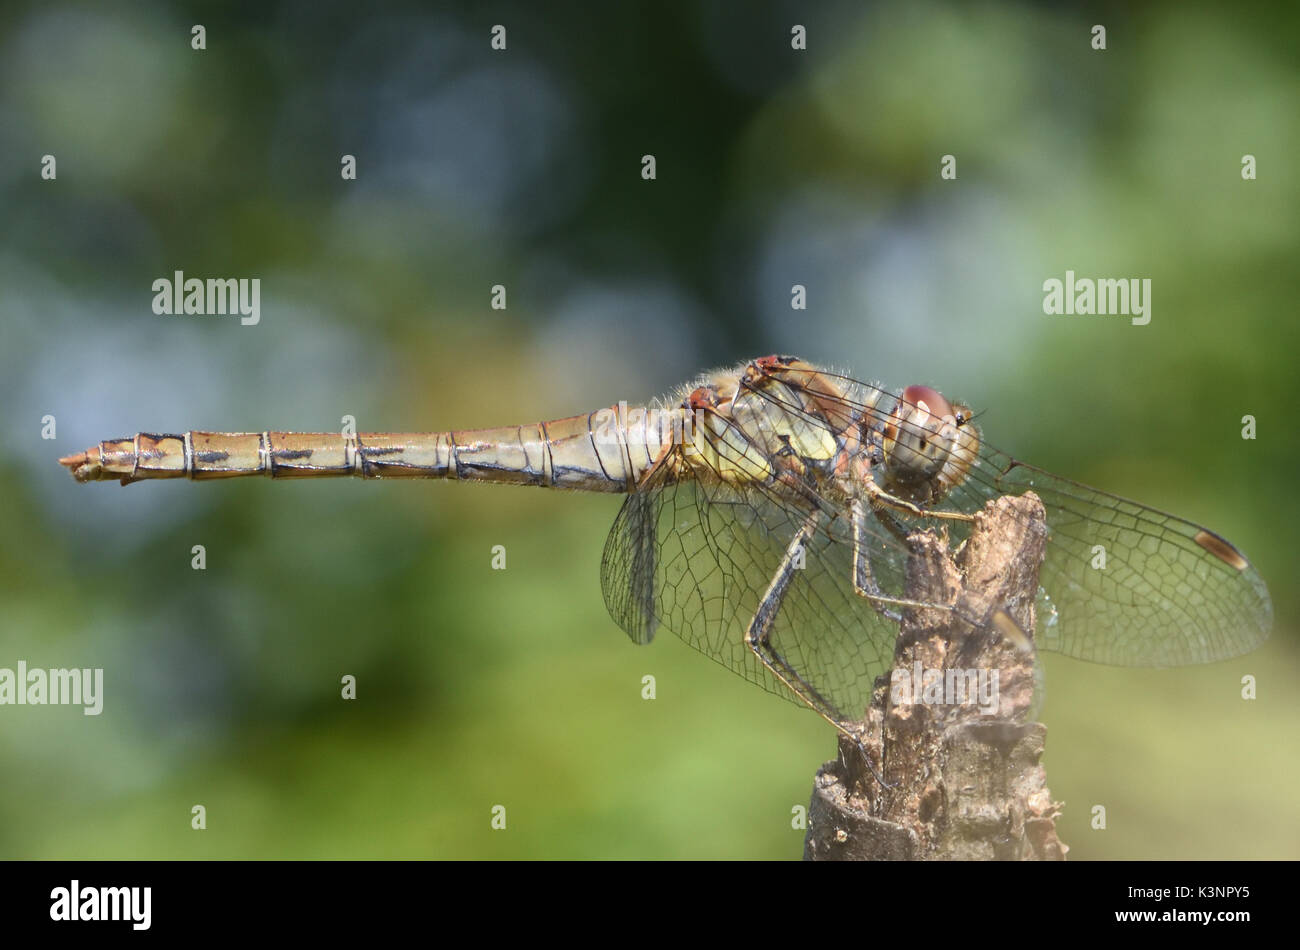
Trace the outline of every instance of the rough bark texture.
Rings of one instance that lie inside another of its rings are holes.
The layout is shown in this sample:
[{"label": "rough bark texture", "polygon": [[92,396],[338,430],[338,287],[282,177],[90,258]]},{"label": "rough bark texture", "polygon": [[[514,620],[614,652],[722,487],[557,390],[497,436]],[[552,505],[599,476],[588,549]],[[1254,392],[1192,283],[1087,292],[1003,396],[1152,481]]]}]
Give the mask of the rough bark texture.
[{"label": "rough bark texture", "polygon": [[[840,758],[825,764],[815,778],[805,846],[806,860],[1064,859],[1067,847],[1058,840],[1054,826],[1061,806],[1051,800],[1040,758],[1044,749],[1046,727],[1031,720],[1035,689],[1034,606],[1047,531],[1042,503],[1033,493],[996,499],[978,514],[969,540],[952,556],[945,538],[932,531],[911,534],[906,598],[954,605],[955,610],[911,609],[904,611],[892,672],[878,680],[862,729],[862,744],[890,787],[876,781],[853,740],[840,736]],[[912,684],[925,682],[925,671],[955,681],[957,671],[986,678],[985,710],[976,702],[953,702],[954,696],[913,695]]]}]

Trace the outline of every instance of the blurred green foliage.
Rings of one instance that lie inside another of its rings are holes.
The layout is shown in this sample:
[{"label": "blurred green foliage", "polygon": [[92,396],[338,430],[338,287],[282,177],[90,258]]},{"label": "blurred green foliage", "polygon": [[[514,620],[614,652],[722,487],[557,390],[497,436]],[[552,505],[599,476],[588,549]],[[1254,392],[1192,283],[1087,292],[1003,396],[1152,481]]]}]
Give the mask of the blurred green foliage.
[{"label": "blurred green foliage", "polygon": [[[434,430],[530,421],[653,396],[709,365],[785,350],[895,385],[928,382],[979,407],[988,440],[1049,468],[1208,524],[1242,546],[1270,581],[1278,617],[1273,641],[1253,655],[1208,668],[1134,672],[1047,657],[1048,774],[1073,858],[1300,857],[1296,500],[1295,261],[1300,239],[1297,7],[1238,11],[1176,3],[1085,10],[1016,4],[398,4],[394,5],[13,3],[0,7],[0,326],[7,451],[0,463],[0,665],[104,667],[105,711],[0,706],[0,857],[798,857],[803,833],[790,825],[835,737],[818,718],[763,694],[669,638],[634,649],[605,615],[598,583],[599,554],[618,499],[468,485],[334,482],[76,486],[54,463],[58,455],[134,431],[334,429],[351,413],[361,429]],[[173,272],[262,279],[262,321],[153,315],[151,282]],[[1153,321],[1043,315],[1041,283],[1065,273],[1153,279]],[[1107,24],[1108,50],[1088,47],[1092,23]],[[808,286],[808,310],[790,310],[791,284]],[[939,180],[941,155],[957,156],[958,180]],[[808,50],[790,49],[792,23],[808,26]],[[1259,699],[1239,699],[1242,675],[1259,677]],[[338,699],[343,674],[358,677],[357,701]],[[489,49],[495,23],[508,26],[508,50]],[[357,181],[340,179],[341,155],[357,156]],[[658,180],[640,179],[642,154],[657,156]],[[190,831],[192,805],[207,807],[208,830]],[[207,50],[190,49],[191,24],[206,25]],[[508,309],[488,307],[493,284],[508,287]],[[1241,180],[1244,153],[1258,158],[1258,181]],[[39,178],[42,155],[57,156],[57,180]],[[207,571],[190,569],[192,545],[207,547]],[[1244,414],[1258,419],[1258,439],[1239,438]],[[57,418],[57,440],[39,438],[44,414]],[[645,674],[657,677],[658,699],[639,698]],[[496,544],[508,550],[507,571],[489,569]],[[1094,805],[1106,806],[1107,831],[1090,827]],[[488,824],[496,804],[507,807],[507,830]]]}]

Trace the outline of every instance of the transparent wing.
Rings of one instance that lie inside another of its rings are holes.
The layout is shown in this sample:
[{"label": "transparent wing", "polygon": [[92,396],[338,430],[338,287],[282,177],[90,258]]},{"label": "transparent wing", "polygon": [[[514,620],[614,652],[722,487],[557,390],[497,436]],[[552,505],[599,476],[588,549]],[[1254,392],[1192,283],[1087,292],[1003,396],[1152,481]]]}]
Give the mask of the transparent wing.
[{"label": "transparent wing", "polygon": [[1045,503],[1050,533],[1040,581],[1055,610],[1039,618],[1039,643],[1043,648],[1086,660],[1125,666],[1161,667],[1210,662],[1237,656],[1257,648],[1268,636],[1272,622],[1272,607],[1266,586],[1255,568],[1223,538],[1191,522],[1015,461],[997,450],[986,446],[970,479],[951,494],[953,505],[961,510],[975,510],[992,494],[1021,494],[1032,489]]},{"label": "transparent wing", "polygon": [[[1034,491],[1045,504],[1050,533],[1040,581],[1051,603],[1038,617],[1039,646],[1081,659],[1125,666],[1171,666],[1220,660],[1250,652],[1266,640],[1272,626],[1272,606],[1264,580],[1243,555],[1219,535],[1189,521],[1058,476],[1018,461],[981,441],[979,456],[966,481],[954,488],[936,507],[973,514],[996,496]],[[880,425],[896,399],[873,385],[826,373],[830,384],[817,390],[819,397],[843,402],[845,414],[856,411],[867,425]],[[859,394],[851,401],[838,395],[845,390]]]},{"label": "transparent wing", "polygon": [[[744,643],[744,634],[806,511],[759,488],[737,488],[694,481],[661,484],[628,496],[607,540],[602,563],[602,586],[610,614],[635,642],[647,643],[658,628],[668,629],[694,648],[767,690],[797,702],[797,698],[770,674]],[[805,567],[797,571],[784,597],[771,634],[772,647],[833,707],[826,711],[839,720],[860,718],[867,705],[874,679],[888,668],[898,630],[852,590],[852,544],[845,515],[821,527],[805,548]],[[901,591],[905,550],[883,531],[872,537],[869,554],[878,585],[887,591]]]}]

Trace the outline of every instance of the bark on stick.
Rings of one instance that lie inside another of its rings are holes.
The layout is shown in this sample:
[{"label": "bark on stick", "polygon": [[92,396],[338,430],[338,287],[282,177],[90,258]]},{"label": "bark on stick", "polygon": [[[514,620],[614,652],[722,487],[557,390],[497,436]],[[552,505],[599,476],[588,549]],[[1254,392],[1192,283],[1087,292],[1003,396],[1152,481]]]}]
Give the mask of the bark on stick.
[{"label": "bark on stick", "polygon": [[[945,537],[932,530],[911,534],[905,597],[912,600],[953,605],[957,610],[909,609],[904,612],[891,673],[879,678],[863,724],[862,743],[890,787],[882,786],[871,773],[854,741],[841,735],[839,758],[824,765],[815,778],[804,857],[811,860],[1063,859],[1068,848],[1057,839],[1055,824],[1061,805],[1052,801],[1042,764],[1046,727],[1032,720],[1035,687],[1034,608],[1047,532],[1044,509],[1036,494],[992,500],[977,517],[969,540],[953,555]],[[954,702],[954,693],[913,695],[912,685],[925,682],[926,671],[939,671],[944,686],[958,681],[996,683],[995,703]]]}]

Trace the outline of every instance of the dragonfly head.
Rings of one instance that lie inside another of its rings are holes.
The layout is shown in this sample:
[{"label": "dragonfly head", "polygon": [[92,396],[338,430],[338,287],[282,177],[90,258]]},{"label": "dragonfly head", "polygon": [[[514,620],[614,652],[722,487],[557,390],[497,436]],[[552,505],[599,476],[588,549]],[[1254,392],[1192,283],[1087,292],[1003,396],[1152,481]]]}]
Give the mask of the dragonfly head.
[{"label": "dragonfly head", "polygon": [[971,422],[970,408],[952,404],[935,389],[913,384],[904,390],[886,421],[883,434],[884,475],[888,489],[916,503],[935,502],[966,478],[979,446],[978,434]]}]

